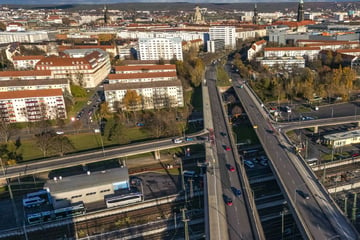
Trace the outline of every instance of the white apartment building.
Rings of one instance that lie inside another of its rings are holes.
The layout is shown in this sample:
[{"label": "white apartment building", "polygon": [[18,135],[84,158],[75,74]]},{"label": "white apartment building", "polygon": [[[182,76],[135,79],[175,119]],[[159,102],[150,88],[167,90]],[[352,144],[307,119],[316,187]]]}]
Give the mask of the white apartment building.
[{"label": "white apartment building", "polygon": [[204,42],[204,37],[205,31],[186,31],[183,29],[184,31],[140,31],[142,30],[137,31],[121,30],[117,33],[117,37],[122,38],[134,39],[147,38],[181,38],[183,42],[184,41],[188,41],[200,39]]},{"label": "white apartment building", "polygon": [[141,95],[141,102],[137,108],[138,110],[153,109],[158,109],[166,107],[183,107],[184,103],[183,98],[183,90],[182,85],[180,80],[173,80],[171,81],[164,81],[142,82],[134,82],[120,83],[104,85],[104,89],[106,100],[111,111],[117,111],[118,109],[127,110],[125,105],[123,104],[123,100],[128,90],[135,90],[140,97]]},{"label": "white apartment building", "polygon": [[173,64],[169,65],[143,65],[123,66],[115,66],[115,73],[118,74],[140,73],[160,72],[175,72],[176,74],[176,66]]},{"label": "white apartment building", "polygon": [[67,79],[36,79],[34,80],[6,80],[0,81],[0,92],[16,91],[29,90],[51,89],[62,89],[63,92],[67,91],[67,93],[71,94],[71,92],[69,82]]},{"label": "white apartment building", "polygon": [[182,38],[140,38],[138,44],[139,45],[138,50],[138,59],[143,60],[167,60],[176,59],[181,61],[183,60],[182,45]]},{"label": "white apartment building", "polygon": [[54,76],[54,78],[63,78],[68,79],[74,83],[82,86],[86,88],[94,88],[107,77],[111,69],[110,61],[109,56],[106,52],[100,49],[73,49],[69,50],[65,50],[62,56],[52,56],[44,58],[36,64],[36,70],[50,70]]},{"label": "white apartment building", "polygon": [[11,61],[12,61],[13,64],[15,69],[18,70],[34,69],[36,64],[42,59],[46,56],[42,56],[38,55],[36,56],[13,56]]},{"label": "white apartment building", "polygon": [[61,89],[44,89],[40,90],[30,90],[16,91],[2,92],[0,95],[0,117],[6,121],[11,122],[30,122],[37,121],[45,119],[54,119],[58,118],[62,119],[66,119],[66,113],[65,104]]},{"label": "white apartment building", "polygon": [[44,31],[30,31],[26,32],[0,32],[0,44],[16,42],[25,42],[32,43],[36,42],[49,41],[48,33]]},{"label": "white apartment building", "polygon": [[320,47],[277,47],[273,48],[264,48],[264,57],[266,58],[279,57],[305,57],[309,59],[310,60],[314,59],[318,56],[320,49]]},{"label": "white apartment building", "polygon": [[7,80],[13,80],[17,79],[22,80],[29,80],[44,79],[48,79],[55,78],[50,70],[28,70],[26,71],[0,71],[0,81]]},{"label": "white apartment building", "polygon": [[14,22],[13,23],[9,23],[6,27],[6,31],[9,32],[20,32],[25,31],[25,28],[23,24],[22,23]]},{"label": "white apartment building", "polygon": [[225,48],[228,48],[232,49],[236,47],[236,30],[234,26],[213,26],[209,28],[209,32],[210,40],[223,40],[224,42]]},{"label": "white apartment building", "polygon": [[109,74],[108,76],[109,84],[122,83],[149,82],[168,81],[172,81],[177,80],[177,76],[176,72],[139,72],[141,73],[137,73],[117,74]]},{"label": "white apartment building", "polygon": [[277,58],[256,58],[256,61],[261,62],[259,63],[263,66],[273,67],[276,66],[282,68],[286,70],[290,70],[295,67],[300,68],[304,68],[305,66],[305,59],[302,57],[279,57]]}]

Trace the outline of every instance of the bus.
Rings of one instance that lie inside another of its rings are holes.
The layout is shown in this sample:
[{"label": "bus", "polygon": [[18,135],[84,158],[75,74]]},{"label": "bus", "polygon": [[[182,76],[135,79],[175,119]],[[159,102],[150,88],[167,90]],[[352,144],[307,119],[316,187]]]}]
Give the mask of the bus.
[{"label": "bus", "polygon": [[316,158],[312,158],[310,159],[306,159],[306,161],[309,166],[313,166],[318,164],[318,159]]},{"label": "bus", "polygon": [[108,198],[105,199],[106,204],[107,208],[109,208],[119,206],[123,206],[131,204],[138,202],[141,202],[143,199],[143,195],[140,193],[130,193],[130,194],[115,196]]}]

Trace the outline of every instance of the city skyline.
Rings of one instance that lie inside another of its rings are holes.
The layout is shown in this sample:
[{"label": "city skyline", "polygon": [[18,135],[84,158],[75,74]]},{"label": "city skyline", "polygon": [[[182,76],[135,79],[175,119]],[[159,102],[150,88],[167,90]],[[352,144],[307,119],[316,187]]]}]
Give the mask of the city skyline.
[{"label": "city skyline", "polygon": [[[263,3],[274,2],[269,0],[259,0],[255,1],[245,0],[208,0],[210,1],[203,0],[197,1],[199,0],[176,1],[178,0],[138,0],[134,1],[124,0],[100,0],[96,1],[92,0],[60,0],[55,3],[49,3],[49,1],[43,0],[3,0],[0,4],[23,5],[56,5],[71,4],[78,5],[76,4],[96,5],[105,4],[128,3],[140,2],[143,3],[164,3],[168,2],[177,3],[181,2],[188,3],[198,4],[213,3],[220,3],[218,4],[225,3]],[[304,0],[304,2],[352,2],[345,0],[312,0],[310,1]],[[285,3],[300,2],[295,0],[277,0],[275,2],[281,3]]]}]

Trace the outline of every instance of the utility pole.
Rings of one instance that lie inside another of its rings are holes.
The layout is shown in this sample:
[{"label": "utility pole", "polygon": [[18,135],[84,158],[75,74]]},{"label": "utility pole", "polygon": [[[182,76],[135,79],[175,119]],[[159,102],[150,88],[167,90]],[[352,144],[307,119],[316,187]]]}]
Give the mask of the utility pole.
[{"label": "utility pole", "polygon": [[193,181],[195,181],[191,178],[188,180],[190,184],[190,198],[193,198]]},{"label": "utility pole", "polygon": [[357,194],[358,193],[354,192],[354,198],[352,212],[352,220],[354,224],[356,221],[356,214],[357,206],[356,208],[357,200]]},{"label": "utility pole", "polygon": [[186,211],[187,209],[185,208],[183,208],[181,209],[182,213],[182,220],[184,223],[184,236],[185,234],[184,238],[185,240],[189,240],[188,222],[190,220],[186,218]]}]

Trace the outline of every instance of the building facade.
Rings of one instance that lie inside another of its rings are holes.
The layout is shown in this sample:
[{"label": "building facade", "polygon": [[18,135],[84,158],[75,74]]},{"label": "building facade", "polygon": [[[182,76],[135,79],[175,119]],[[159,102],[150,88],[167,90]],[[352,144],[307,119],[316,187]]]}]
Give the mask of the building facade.
[{"label": "building facade", "polygon": [[2,92],[0,95],[0,116],[2,120],[9,122],[31,122],[50,119],[66,119],[66,114],[65,103],[61,89],[44,89],[40,90],[30,90],[14,91]]},{"label": "building facade", "polygon": [[16,70],[23,70],[34,69],[37,63],[38,62],[46,56],[13,56],[12,58],[12,62]]},{"label": "building facade", "polygon": [[75,84],[80,85],[86,88],[93,88],[103,81],[109,73],[111,69],[110,60],[108,54],[102,50],[98,49],[73,49],[69,50],[65,50],[63,55],[58,57],[54,56],[47,57],[39,61],[36,65],[36,70],[50,70],[55,78],[63,78],[68,79]]},{"label": "building facade", "polygon": [[39,79],[37,80],[6,80],[0,81],[0,92],[16,91],[29,90],[50,89],[62,89],[63,93],[67,91],[67,94],[71,94],[71,92],[69,82],[67,79]]},{"label": "building facade", "polygon": [[227,48],[232,49],[236,47],[236,38],[235,40],[236,34],[235,27],[233,26],[213,26],[209,28],[210,41],[211,40],[223,40],[225,48]]},{"label": "building facade", "polygon": [[140,38],[138,44],[139,44],[138,51],[138,60],[170,60],[174,59],[182,61],[183,60],[182,45],[182,38]]},{"label": "building facade", "polygon": [[0,81],[5,80],[29,80],[44,79],[48,79],[55,78],[50,70],[28,70],[26,71],[0,71]]},{"label": "building facade", "polygon": [[264,57],[268,58],[275,57],[304,57],[310,60],[315,59],[318,55],[320,51],[320,47],[276,47],[274,48],[264,48]]},{"label": "building facade", "polygon": [[18,42],[22,42],[22,43],[26,42],[31,43],[46,41],[49,41],[48,33],[44,31],[31,31],[27,32],[0,32],[0,44]]}]

